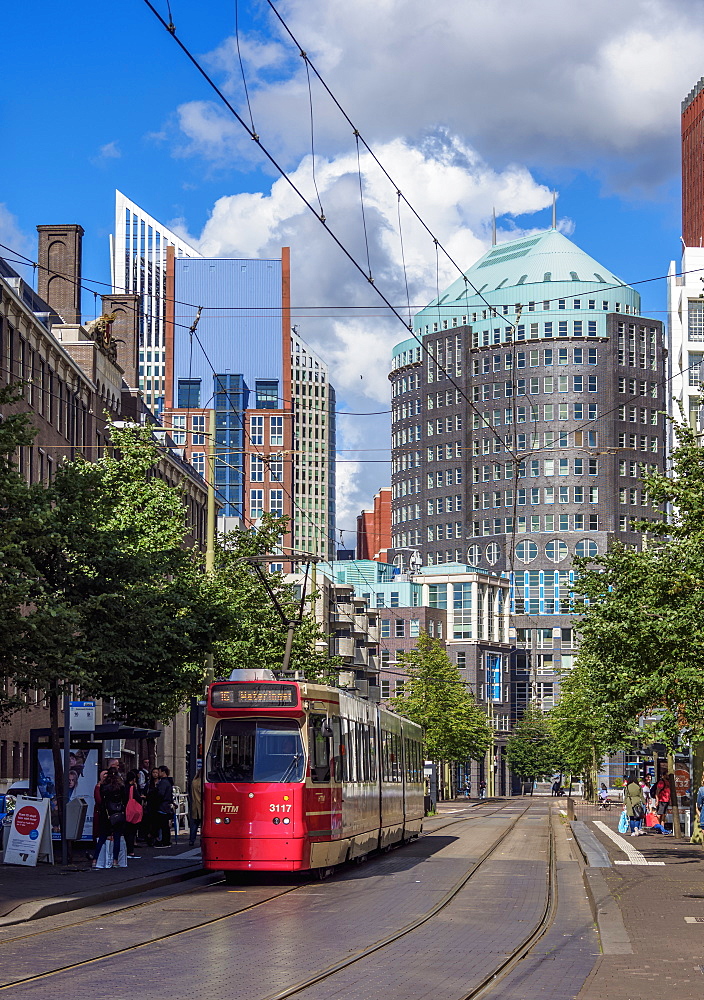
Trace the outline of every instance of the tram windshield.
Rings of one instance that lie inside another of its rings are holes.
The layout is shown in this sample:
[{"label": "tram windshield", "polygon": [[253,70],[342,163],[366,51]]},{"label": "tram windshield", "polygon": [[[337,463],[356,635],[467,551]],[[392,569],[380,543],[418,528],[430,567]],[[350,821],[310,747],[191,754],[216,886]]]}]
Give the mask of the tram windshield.
[{"label": "tram windshield", "polygon": [[207,781],[212,782],[300,782],[304,775],[304,753],[300,729],[297,725],[286,722],[276,722],[233,719],[219,721],[213,735],[207,759]]}]

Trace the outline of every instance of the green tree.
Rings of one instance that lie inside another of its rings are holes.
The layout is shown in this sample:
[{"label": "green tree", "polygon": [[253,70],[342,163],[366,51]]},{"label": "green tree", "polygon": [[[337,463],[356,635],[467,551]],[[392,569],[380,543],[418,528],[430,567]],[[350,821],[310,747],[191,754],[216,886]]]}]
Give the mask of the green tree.
[{"label": "green tree", "polygon": [[636,522],[635,527],[652,535],[641,552],[614,543],[607,553],[591,561],[577,560],[580,572],[575,588],[588,599],[576,625],[580,634],[580,662],[584,664],[582,675],[598,712],[611,718],[612,738],[625,740],[632,736],[638,717],[657,713],[656,736],[671,748],[682,729],[690,740],[704,739],[704,673],[701,668],[701,651],[704,638],[704,452],[692,430],[685,423],[674,426],[678,445],[673,454],[673,478],[658,473],[644,477],[651,503],[671,505],[672,515],[667,522]]},{"label": "green tree", "polygon": [[392,701],[394,709],[423,727],[426,757],[435,760],[462,761],[483,756],[490,743],[490,732],[486,715],[478,708],[457,667],[451,662],[440,641],[422,632],[415,649],[397,654],[398,669],[407,674],[403,695]]},{"label": "green tree", "polygon": [[[0,621],[2,625],[2,638],[0,642],[0,667],[4,682],[0,687],[0,720],[6,719],[14,712],[27,706],[22,694],[14,691],[15,666],[22,653],[25,640],[27,616],[40,591],[40,582],[36,564],[37,557],[50,542],[51,508],[42,485],[29,485],[19,471],[17,462],[18,448],[32,445],[36,432],[26,412],[5,415],[0,422]],[[16,404],[22,399],[21,385],[0,386],[0,404]]]},{"label": "green tree", "polygon": [[543,780],[551,776],[560,769],[558,749],[553,738],[549,717],[536,706],[529,704],[521,720],[517,723],[506,744],[506,758],[511,771],[525,781]]},{"label": "green tree", "polygon": [[[213,644],[215,677],[225,677],[234,669],[243,667],[281,670],[286,642],[288,621],[295,622],[289,670],[298,672],[308,680],[336,684],[339,671],[339,659],[315,652],[317,641],[328,639],[320,624],[316,622],[312,609],[316,595],[312,595],[301,605],[296,586],[285,582],[280,573],[269,574],[261,563],[249,562],[257,557],[276,552],[287,526],[287,520],[265,513],[257,530],[243,529],[233,531],[224,536],[217,551],[213,584],[229,616],[229,629]],[[261,579],[264,574],[269,590]]]}]

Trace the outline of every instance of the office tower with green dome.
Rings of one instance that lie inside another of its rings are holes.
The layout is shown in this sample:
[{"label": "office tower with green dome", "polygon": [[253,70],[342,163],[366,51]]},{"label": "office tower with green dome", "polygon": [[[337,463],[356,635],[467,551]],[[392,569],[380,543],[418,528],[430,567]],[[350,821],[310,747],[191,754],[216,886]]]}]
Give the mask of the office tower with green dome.
[{"label": "office tower with green dome", "polygon": [[641,480],[644,468],[664,468],[665,351],[662,323],[642,316],[639,294],[558,231],[554,229],[493,247],[414,318],[412,337],[394,347],[390,379],[392,386],[392,558],[405,568],[414,549],[426,567],[465,562],[481,571],[506,573],[513,579],[511,612],[518,650],[531,650],[525,686],[517,688],[518,703],[530,696],[549,708],[555,695],[554,670],[572,664],[573,640],[569,604],[574,582],[573,557],[602,554],[613,538],[637,546],[641,536],[631,530],[631,519],[658,519],[662,514],[648,504]]}]

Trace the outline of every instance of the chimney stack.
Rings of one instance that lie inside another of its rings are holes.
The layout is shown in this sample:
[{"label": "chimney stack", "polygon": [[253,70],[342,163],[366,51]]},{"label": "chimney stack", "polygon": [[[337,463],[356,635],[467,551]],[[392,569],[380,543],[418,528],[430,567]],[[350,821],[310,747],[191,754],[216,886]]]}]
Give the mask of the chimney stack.
[{"label": "chimney stack", "polygon": [[59,314],[65,324],[81,324],[81,314],[82,238],[85,232],[80,225],[41,225],[37,227],[38,237],[38,294],[54,310]]}]

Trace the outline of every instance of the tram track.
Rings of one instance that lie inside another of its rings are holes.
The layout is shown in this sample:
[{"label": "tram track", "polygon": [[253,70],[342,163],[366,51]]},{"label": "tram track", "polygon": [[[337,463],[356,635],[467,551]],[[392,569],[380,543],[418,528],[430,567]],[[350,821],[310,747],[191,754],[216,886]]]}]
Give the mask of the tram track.
[{"label": "tram track", "polygon": [[[159,943],[168,941],[235,918],[276,901],[289,894],[310,888],[310,882],[289,887],[240,908],[146,940],[138,941],[96,956],[0,984],[0,992],[49,979],[60,974],[87,967]],[[478,869],[501,844],[528,810],[526,806],[454,886],[429,910],[404,927],[311,978],[264,999],[269,1000],[281,1000],[331,976],[399,939],[431,919],[457,895]],[[227,883],[217,879],[206,886],[194,887],[183,893],[162,896],[126,907],[116,908],[100,914],[100,920],[107,920],[110,916],[169,902],[186,894],[190,896]],[[2,943],[10,944],[45,935],[62,934],[68,929],[95,922],[94,916],[55,928],[47,928],[8,939]],[[474,819],[473,811],[424,832],[419,839],[425,839],[451,827]],[[490,811],[485,807],[481,809],[482,819],[500,815],[506,810],[507,804],[503,803]],[[400,850],[407,845],[397,845]]]},{"label": "tram track", "polygon": [[[106,920],[115,915],[122,915],[173,900],[181,897],[203,892],[210,888],[227,885],[225,878],[213,876],[212,880],[206,885],[191,886],[151,899],[115,907],[104,911],[100,914],[100,920]],[[95,922],[95,914],[63,924],[59,927],[50,927],[27,931],[15,936],[2,937],[2,931],[14,927],[21,928],[21,924],[9,925],[5,928],[0,928],[0,945],[11,944],[31,938],[54,934]],[[466,822],[476,817],[469,812],[421,834],[418,840],[434,835],[451,826]],[[266,898],[253,903],[247,909],[264,905],[290,892],[306,888],[309,883],[304,883],[274,893]],[[484,817],[490,817],[501,813],[506,805],[502,804],[489,812],[485,806],[480,814]],[[244,912],[243,908],[226,915],[219,915],[218,920]],[[391,846],[390,850],[401,850],[409,844],[405,843]],[[207,925],[207,921],[189,928],[194,930]],[[106,958],[121,952],[112,952],[102,957]],[[383,856],[375,853],[370,859]],[[161,938],[153,938],[150,943],[161,940]],[[53,918],[42,917],[41,921]],[[31,925],[36,921],[25,921]],[[0,989],[7,988],[0,983]]]},{"label": "tram track", "polygon": [[[486,850],[463,877],[427,912],[391,934],[337,963],[291,986],[261,999],[264,1000],[287,1000],[300,994],[311,987],[324,982],[398,941],[430,921],[450,904],[475,874],[494,854],[528,811],[527,806]],[[538,923],[496,968],[484,976],[478,984],[456,1000],[477,1000],[481,997],[488,996],[500,983],[530,952],[547,931],[553,922],[557,905],[557,877],[555,839],[552,814],[548,813],[548,860],[546,874],[546,896],[544,909]]]}]

